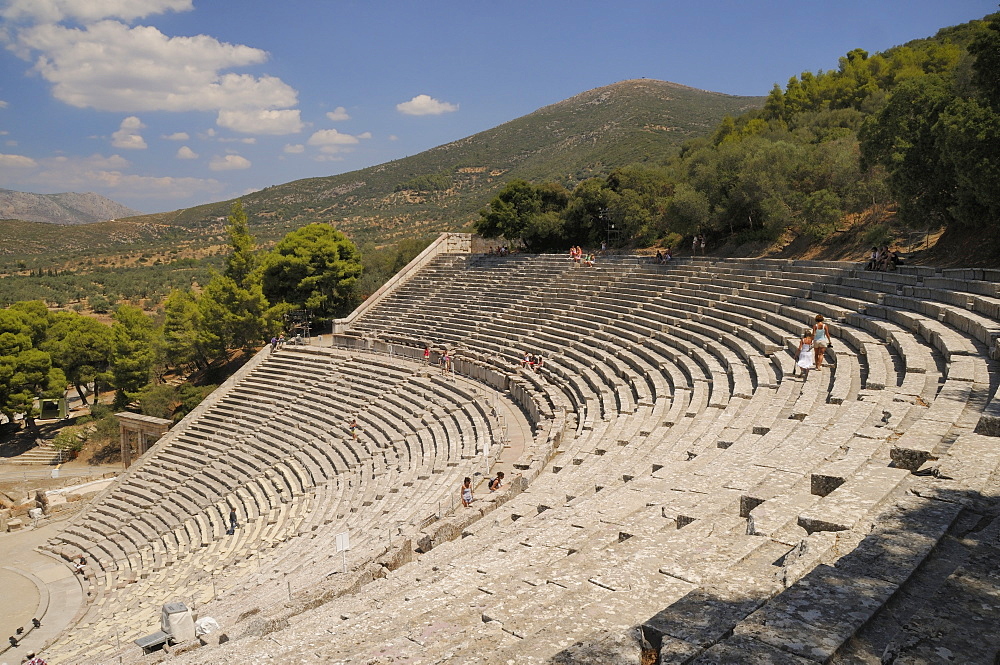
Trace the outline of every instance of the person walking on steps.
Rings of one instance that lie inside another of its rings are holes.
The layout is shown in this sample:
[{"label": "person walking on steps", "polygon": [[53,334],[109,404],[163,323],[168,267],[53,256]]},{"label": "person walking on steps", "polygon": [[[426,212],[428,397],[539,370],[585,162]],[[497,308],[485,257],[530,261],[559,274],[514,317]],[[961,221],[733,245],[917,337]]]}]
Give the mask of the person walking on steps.
[{"label": "person walking on steps", "polygon": [[815,361],[813,347],[813,342],[812,329],[805,329],[803,336],[799,343],[797,355],[797,367],[801,370],[804,382],[807,378],[809,370],[815,368]]},{"label": "person walking on steps", "polygon": [[812,329],[813,335],[813,346],[815,350],[815,367],[817,371],[822,369],[823,362],[826,349],[830,346],[831,342],[829,327],[825,322],[823,315],[817,315],[815,318],[815,323]]},{"label": "person walking on steps", "polygon": [[235,507],[231,507],[229,515],[229,529],[227,532],[228,535],[233,535],[235,531],[238,526],[238,520],[236,511]]}]

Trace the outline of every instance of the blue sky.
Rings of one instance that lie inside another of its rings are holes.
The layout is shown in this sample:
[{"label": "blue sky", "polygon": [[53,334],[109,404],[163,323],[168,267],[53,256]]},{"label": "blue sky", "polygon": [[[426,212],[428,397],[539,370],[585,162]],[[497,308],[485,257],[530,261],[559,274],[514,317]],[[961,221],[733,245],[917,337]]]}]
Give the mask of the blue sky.
[{"label": "blue sky", "polygon": [[998,10],[995,0],[758,1],[544,0],[503,2],[416,0],[0,0],[0,187],[32,192],[94,191],[145,212],[165,211],[228,198],[295,179],[342,173],[413,154],[492,127],[588,89],[631,78],[654,78],[735,95],[762,95],[803,70],[835,69],[838,57],[857,46],[873,53]]}]

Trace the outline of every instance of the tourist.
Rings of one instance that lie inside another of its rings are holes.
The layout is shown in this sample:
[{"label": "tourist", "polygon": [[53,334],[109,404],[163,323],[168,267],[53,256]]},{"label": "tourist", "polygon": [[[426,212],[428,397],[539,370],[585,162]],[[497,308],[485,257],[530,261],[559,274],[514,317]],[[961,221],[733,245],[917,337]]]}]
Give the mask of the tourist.
[{"label": "tourist", "polygon": [[665,258],[666,261],[671,261],[672,259],[672,248],[668,246],[666,249]]},{"label": "tourist", "polygon": [[423,353],[423,358],[426,365],[430,363],[431,351],[429,346],[425,346]]},{"label": "tourist", "polygon": [[596,262],[596,258],[594,253],[590,253],[585,262],[586,267],[592,267],[594,266]]},{"label": "tourist", "polygon": [[804,382],[807,378],[809,370],[814,368],[815,364],[813,345],[812,329],[805,329],[803,336],[799,343],[797,354],[797,361],[796,366],[801,370]]},{"label": "tourist", "polygon": [[277,345],[279,349],[283,349],[286,343],[286,337],[285,339],[284,333],[280,333],[278,338]]},{"label": "tourist", "polygon": [[473,501],[474,497],[470,477],[465,477],[460,492],[462,503],[464,507],[469,507]]},{"label": "tourist", "polygon": [[498,470],[496,477],[490,480],[488,487],[490,492],[496,492],[502,487],[502,483],[505,476],[504,472]]},{"label": "tourist", "polygon": [[272,352],[276,350],[277,348],[278,342],[278,338],[273,336],[272,336],[270,343]]},{"label": "tourist", "polygon": [[878,250],[877,246],[872,246],[871,250],[868,263],[866,265],[866,270],[874,270],[877,268]]},{"label": "tourist", "polygon": [[543,357],[539,354],[534,355],[534,364],[533,368],[536,372],[543,367]]},{"label": "tourist", "polygon": [[831,343],[828,326],[825,322],[822,314],[815,317],[815,323],[812,329],[813,335],[813,346],[815,350],[815,366],[818,372],[822,368],[824,356],[827,348]]},{"label": "tourist", "polygon": [[692,239],[692,256],[696,255],[699,244],[699,238],[698,234],[695,234]]},{"label": "tourist", "polygon": [[607,243],[606,241],[602,241],[600,253],[601,257],[602,256],[606,255],[607,251]]},{"label": "tourist", "polygon": [[529,352],[525,352],[521,362],[521,368],[527,368],[532,361],[532,356]]},{"label": "tourist", "polygon": [[358,436],[358,432],[360,429],[360,427],[355,416],[351,421],[348,426],[353,440],[357,442]]},{"label": "tourist", "polygon": [[47,665],[46,661],[40,657],[36,656],[35,652],[30,652],[25,655],[24,665]]},{"label": "tourist", "polygon": [[890,270],[895,271],[900,263],[902,263],[902,258],[897,251],[890,250],[887,262],[887,269]]},{"label": "tourist", "polygon": [[78,561],[74,564],[75,572],[82,575],[85,574],[85,568],[87,564],[86,558],[81,554]]},{"label": "tourist", "polygon": [[703,234],[699,234],[699,239],[702,256],[703,255],[705,254],[706,247],[706,243],[707,244],[705,236]]},{"label": "tourist", "polygon": [[655,262],[662,265],[664,262],[664,257],[661,251],[657,250],[655,257]]},{"label": "tourist", "polygon": [[237,515],[235,507],[231,507],[229,515],[229,529],[227,532],[228,535],[233,535],[235,531],[238,526],[238,522]]}]

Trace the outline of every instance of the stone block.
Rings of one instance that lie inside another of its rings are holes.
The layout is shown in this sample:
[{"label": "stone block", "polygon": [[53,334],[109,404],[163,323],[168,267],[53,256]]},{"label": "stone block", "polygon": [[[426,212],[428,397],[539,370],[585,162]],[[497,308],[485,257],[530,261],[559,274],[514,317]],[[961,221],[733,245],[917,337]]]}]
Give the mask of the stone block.
[{"label": "stone block", "polygon": [[753,639],[805,658],[826,663],[848,639],[878,611],[897,589],[896,585],[887,581],[844,572],[827,565],[820,565],[805,576],[796,584],[774,598],[735,627],[735,635]]},{"label": "stone block", "polygon": [[907,470],[884,467],[874,467],[866,470],[834,490],[813,507],[799,515],[797,523],[809,533],[820,531],[840,531],[852,529],[866,514],[878,507],[909,474]]},{"label": "stone block", "polygon": [[687,662],[691,665],[815,665],[816,661],[800,657],[776,647],[754,639],[741,636],[734,636],[711,647],[698,657],[691,661],[663,660],[661,656],[661,663]]}]

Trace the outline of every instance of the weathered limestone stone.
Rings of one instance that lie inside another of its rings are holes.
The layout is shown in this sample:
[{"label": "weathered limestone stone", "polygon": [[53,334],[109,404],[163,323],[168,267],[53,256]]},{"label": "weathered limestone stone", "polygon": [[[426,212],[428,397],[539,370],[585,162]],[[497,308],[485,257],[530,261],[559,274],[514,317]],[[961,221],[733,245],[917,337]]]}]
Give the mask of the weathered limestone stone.
[{"label": "weathered limestone stone", "polygon": [[844,572],[827,565],[820,565],[795,584],[735,626],[735,634],[755,639],[803,657],[825,662],[874,614],[896,590],[897,586],[884,580]]},{"label": "weathered limestone stone", "polygon": [[[800,657],[776,647],[750,638],[735,636],[723,642],[714,645],[697,658],[691,661],[689,665],[815,665],[816,661]],[[661,659],[661,664],[680,662]]]},{"label": "weathered limestone stone", "polygon": [[901,499],[880,515],[874,531],[870,534],[852,551],[837,561],[835,566],[838,570],[864,577],[874,577],[899,585],[903,584],[931,552],[957,517],[962,507],[958,504],[926,499],[910,495]]},{"label": "weathered limestone stone", "polygon": [[858,476],[845,483],[833,491],[810,509],[799,515],[798,524],[809,533],[817,531],[841,531],[851,529],[866,513],[875,508],[890,495],[893,489],[909,475],[906,470],[883,467],[874,467],[864,471]]},{"label": "weathered limestone stone", "polygon": [[555,665],[638,665],[642,662],[643,642],[639,629],[632,629],[622,633],[616,632],[601,631],[592,639],[576,643],[557,654],[549,662]]},{"label": "weathered limestone stone", "polygon": [[644,622],[643,626],[647,633],[652,633],[704,647],[708,647],[723,638],[738,621],[760,607],[767,599],[766,595],[757,593],[752,589],[742,591],[718,586],[709,586],[695,589],[679,600]]}]

